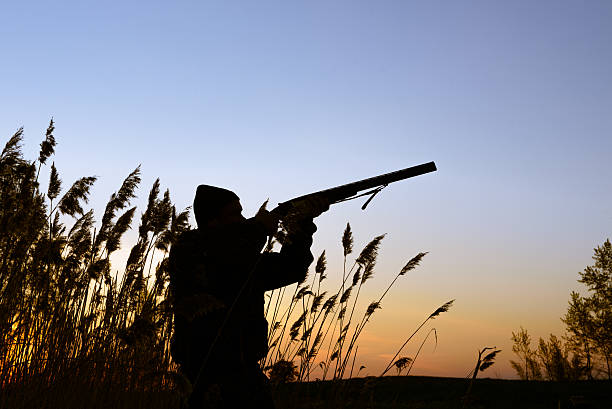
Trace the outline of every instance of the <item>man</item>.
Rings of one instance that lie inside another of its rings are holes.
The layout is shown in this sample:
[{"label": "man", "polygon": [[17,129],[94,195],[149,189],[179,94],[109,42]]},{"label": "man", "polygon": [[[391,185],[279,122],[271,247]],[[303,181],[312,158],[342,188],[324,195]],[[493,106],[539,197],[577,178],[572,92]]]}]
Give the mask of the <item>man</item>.
[{"label": "man", "polygon": [[313,257],[310,251],[312,235],[317,230],[312,219],[327,210],[329,205],[324,199],[308,201],[302,204],[300,213],[287,225],[288,236],[279,253],[261,253],[268,237],[273,235],[278,227],[278,220],[263,207],[252,219],[244,218],[238,196],[229,190],[201,184],[197,189],[194,204],[194,211],[198,228],[184,233],[171,248],[170,255],[170,287],[173,299],[175,332],[172,347],[172,356],[192,384],[193,391],[189,400],[189,408],[213,407],[226,408],[274,408],[273,403],[267,388],[267,379],[258,367],[258,361],[267,355],[267,324],[264,314],[264,292],[303,280]]}]

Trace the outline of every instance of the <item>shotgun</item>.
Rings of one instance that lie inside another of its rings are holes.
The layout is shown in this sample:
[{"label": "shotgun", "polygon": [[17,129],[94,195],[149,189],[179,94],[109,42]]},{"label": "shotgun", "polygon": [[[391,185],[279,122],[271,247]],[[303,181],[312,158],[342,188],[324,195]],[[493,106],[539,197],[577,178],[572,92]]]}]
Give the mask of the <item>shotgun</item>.
[{"label": "shotgun", "polygon": [[[325,197],[329,201],[330,205],[364,196],[371,195],[362,206],[363,211],[374,197],[378,193],[389,184],[394,182],[436,171],[437,169],[434,161],[407,168],[369,178],[327,189],[305,195],[300,196],[278,204],[279,205],[270,212],[281,220],[287,216],[295,205],[301,201],[310,197],[321,196]],[[368,189],[369,191],[362,193],[358,193]]]}]

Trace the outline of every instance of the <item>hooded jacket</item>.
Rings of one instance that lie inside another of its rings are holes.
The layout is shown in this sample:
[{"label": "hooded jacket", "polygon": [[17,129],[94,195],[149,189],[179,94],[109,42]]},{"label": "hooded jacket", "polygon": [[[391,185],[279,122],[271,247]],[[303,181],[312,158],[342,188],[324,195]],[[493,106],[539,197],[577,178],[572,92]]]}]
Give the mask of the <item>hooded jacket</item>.
[{"label": "hooded jacket", "polygon": [[213,373],[240,365],[253,364],[267,355],[267,324],[264,314],[264,292],[303,280],[313,259],[310,249],[313,234],[316,228],[310,219],[300,236],[292,237],[289,244],[284,244],[279,252],[261,253],[266,241],[266,230],[253,218],[239,223],[217,228],[202,228],[185,232],[171,248],[169,259],[170,287],[174,312],[174,337],[172,347],[172,355],[175,361],[184,366],[205,364],[205,373]]}]

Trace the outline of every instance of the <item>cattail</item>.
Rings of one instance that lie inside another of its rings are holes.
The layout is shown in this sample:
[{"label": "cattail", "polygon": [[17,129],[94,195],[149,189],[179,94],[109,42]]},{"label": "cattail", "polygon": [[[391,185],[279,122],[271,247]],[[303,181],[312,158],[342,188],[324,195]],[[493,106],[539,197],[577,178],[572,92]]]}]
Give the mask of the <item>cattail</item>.
[{"label": "cattail", "polygon": [[322,308],[328,313],[332,309],[335,307],[337,298],[337,294],[330,296],[325,302]]},{"label": "cattail", "polygon": [[321,342],[323,337],[321,333],[320,332],[316,335],[315,339],[312,344],[310,354],[313,355],[317,347]]},{"label": "cattail", "polygon": [[340,299],[340,303],[342,304],[346,302],[349,298],[352,290],[352,287],[348,287],[343,293]]},{"label": "cattail", "polygon": [[113,252],[119,248],[120,244],[120,240],[121,236],[125,233],[130,226],[136,207],[133,207],[120,216],[109,234],[106,245],[106,248],[109,254]]},{"label": "cattail", "polygon": [[365,267],[361,281],[362,285],[364,283],[373,276],[373,269],[375,264],[374,262],[370,262],[366,264]]},{"label": "cattail", "polygon": [[52,200],[55,199],[58,195],[61,189],[61,181],[54,163],[53,162],[51,167],[50,180],[47,195],[51,201]]},{"label": "cattail", "polygon": [[162,281],[162,282],[168,279],[169,267],[169,258],[166,257],[159,263],[156,269],[156,280],[158,281]]},{"label": "cattail", "polygon": [[393,365],[400,371],[405,368],[408,364],[412,362],[412,358],[408,357],[401,357],[395,361]]},{"label": "cattail", "polygon": [[325,274],[326,268],[326,260],[325,251],[323,251],[317,260],[316,266],[315,269],[315,274],[319,274],[320,275],[319,282],[326,278]]},{"label": "cattail", "polygon": [[65,228],[61,222],[60,224],[60,218],[59,213],[55,212],[54,219],[51,226],[51,237],[57,237],[62,234],[65,230]]},{"label": "cattail", "polygon": [[385,234],[373,238],[373,240],[366,245],[360,254],[356,261],[359,264],[365,265],[366,264],[375,262],[377,256],[380,243],[385,236]]},{"label": "cattail", "polygon": [[353,276],[352,284],[353,288],[359,281],[361,277],[361,264],[357,269]]},{"label": "cattail", "polygon": [[304,341],[308,339],[309,338],[312,331],[312,328],[308,328],[308,329],[304,331],[301,337],[301,340]]},{"label": "cattail", "polygon": [[158,234],[167,229],[167,228],[170,223],[172,212],[172,206],[169,193],[167,189],[164,193],[163,199],[157,202],[155,205],[151,215],[151,225],[153,234]]},{"label": "cattail", "polygon": [[[164,251],[168,251],[170,245],[174,243],[182,233],[189,229],[189,225],[188,220],[190,207],[189,207],[177,215],[175,207],[173,205],[172,207],[170,224],[170,228],[162,232],[157,240],[155,245],[157,249]],[[270,241],[267,246],[273,246]],[[265,251],[272,251],[271,247]]]},{"label": "cattail", "polygon": [[[79,218],[74,224],[68,233],[68,237],[72,238],[74,235],[78,235],[81,237],[87,232],[89,232],[93,225],[94,219],[93,214],[93,210],[89,210],[89,211]],[[75,247],[71,243],[74,241],[79,241],[76,239],[68,243],[73,247]]]},{"label": "cattail", "polygon": [[407,273],[409,271],[413,269],[417,266],[418,266],[422,258],[427,254],[429,253],[426,252],[423,252],[419,253],[408,262],[401,270],[399,274],[399,275],[403,275]]},{"label": "cattail", "polygon": [[0,170],[4,170],[5,167],[13,166],[20,161],[22,161],[21,156],[21,144],[23,137],[23,126],[17,130],[17,131],[9,140],[6,144],[0,156]]},{"label": "cattail", "polygon": [[321,304],[321,303],[327,292],[324,292],[314,297],[312,304],[311,309],[310,309],[312,313],[316,312]]},{"label": "cattail", "polygon": [[160,189],[160,181],[158,177],[154,182],[152,187],[149,193],[148,199],[148,203],[147,207],[145,211],[141,217],[141,224],[139,228],[139,233],[140,237],[145,238],[147,237],[147,232],[152,231],[151,222],[152,214],[154,211],[157,202]]},{"label": "cattail", "polygon": [[346,312],[346,305],[340,309],[337,319],[337,320],[341,320],[343,319]]},{"label": "cattail", "polygon": [[140,239],[132,248],[129,255],[127,260],[126,265],[128,269],[132,266],[134,266],[138,264],[144,255],[146,248],[146,242]]},{"label": "cattail", "polygon": [[366,312],[366,316],[369,317],[374,313],[376,309],[381,309],[380,303],[378,302],[372,302],[368,307]]},{"label": "cattail", "polygon": [[54,152],[54,148],[56,144],[55,137],[54,139],[53,132],[55,128],[53,119],[51,119],[48,127],[46,131],[45,139],[40,145],[39,161],[42,165],[46,162],[47,158],[51,156]]},{"label": "cattail", "polygon": [[310,291],[308,286],[307,286],[300,288],[300,289],[296,295],[295,298],[295,300],[299,300],[307,295],[313,295],[313,294],[311,290]]},{"label": "cattail", "polygon": [[60,200],[58,207],[60,212],[67,215],[73,216],[76,214],[83,214],[84,212],[80,204],[80,201],[87,203],[90,189],[93,184],[98,178],[94,176],[84,177],[76,181],[72,186]]},{"label": "cattail", "polygon": [[444,312],[447,312],[453,304],[454,300],[452,300],[447,302],[433,312],[429,317],[429,319],[435,319],[435,317]]},{"label": "cattail", "polygon": [[352,253],[353,247],[353,238],[351,230],[350,225],[348,222],[347,225],[344,231],[342,239],[342,244],[344,252],[344,257],[345,257],[351,253]]},{"label": "cattail", "polygon": [[491,352],[484,357],[481,362],[480,367],[479,366],[480,371],[483,371],[489,367],[494,364],[494,360],[496,356],[502,350],[493,350],[495,351]]},{"label": "cattail", "polygon": [[293,324],[290,329],[290,333],[291,339],[296,339],[299,331],[305,320],[307,312],[305,310],[300,316]]},{"label": "cattail", "polygon": [[140,165],[138,165],[126,178],[123,182],[122,185],[115,195],[115,202],[113,203],[116,210],[120,210],[128,206],[131,199],[136,197],[135,190],[138,186],[141,180],[140,173]]}]

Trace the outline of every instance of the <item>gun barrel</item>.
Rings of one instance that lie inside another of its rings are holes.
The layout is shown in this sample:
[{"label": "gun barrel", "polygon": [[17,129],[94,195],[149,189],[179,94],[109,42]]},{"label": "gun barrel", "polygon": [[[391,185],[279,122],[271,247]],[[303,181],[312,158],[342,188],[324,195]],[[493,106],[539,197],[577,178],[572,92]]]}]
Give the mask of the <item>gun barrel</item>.
[{"label": "gun barrel", "polygon": [[292,204],[309,197],[321,195],[326,197],[331,204],[341,201],[357,194],[361,191],[387,185],[394,182],[432,172],[437,170],[434,161],[430,162],[365,179],[339,186],[300,196],[280,204],[271,212],[281,217],[291,208]]}]

